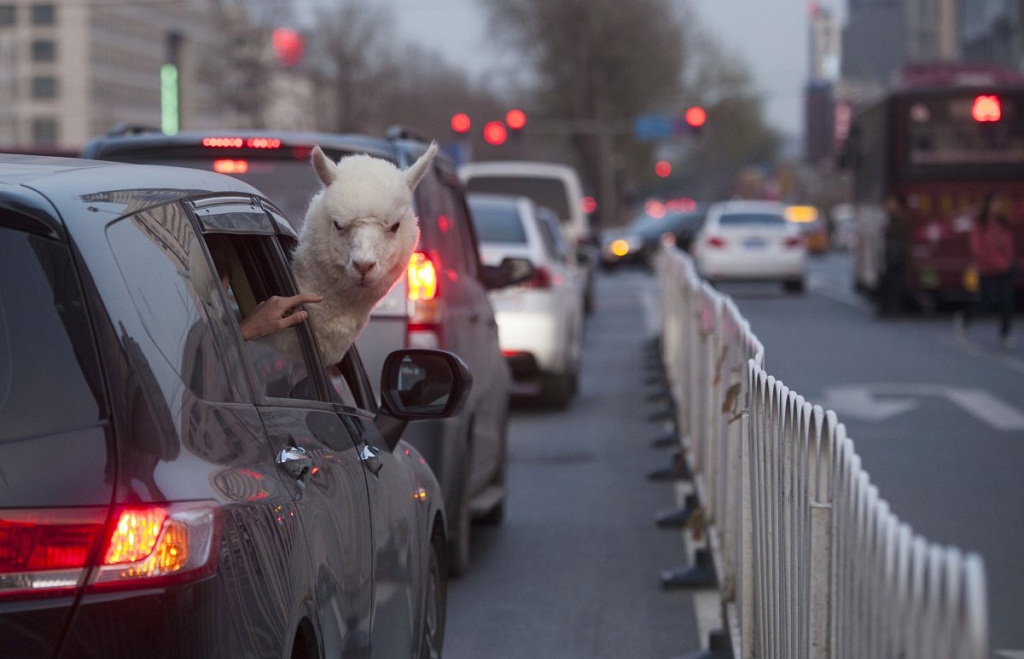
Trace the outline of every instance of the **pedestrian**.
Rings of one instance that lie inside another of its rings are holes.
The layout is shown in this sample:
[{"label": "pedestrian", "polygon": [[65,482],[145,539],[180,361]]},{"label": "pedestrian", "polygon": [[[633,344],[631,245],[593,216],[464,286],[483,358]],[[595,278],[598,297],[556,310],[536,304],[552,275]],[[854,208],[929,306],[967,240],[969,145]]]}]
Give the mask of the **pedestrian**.
[{"label": "pedestrian", "polygon": [[881,315],[892,315],[902,310],[907,289],[907,277],[911,228],[909,215],[905,204],[899,196],[891,194],[886,197],[885,204],[887,219],[884,235],[884,269],[878,308]]},{"label": "pedestrian", "polygon": [[978,275],[978,291],[962,313],[958,314],[955,319],[957,336],[962,339],[966,338],[967,327],[976,316],[992,308],[998,310],[1000,321],[1000,338],[1003,348],[1014,348],[1015,342],[1012,332],[1012,322],[1014,310],[1014,285],[1017,272],[1017,255],[1012,234],[1007,217],[1008,198],[1000,193],[990,192],[984,197],[980,211],[970,233],[970,249],[973,263]]}]

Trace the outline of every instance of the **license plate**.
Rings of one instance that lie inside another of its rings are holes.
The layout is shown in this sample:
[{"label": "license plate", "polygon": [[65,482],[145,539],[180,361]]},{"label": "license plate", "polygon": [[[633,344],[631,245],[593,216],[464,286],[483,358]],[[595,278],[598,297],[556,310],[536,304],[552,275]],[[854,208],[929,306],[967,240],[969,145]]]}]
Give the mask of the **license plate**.
[{"label": "license plate", "polygon": [[743,241],[743,247],[751,249],[762,249],[766,247],[768,242],[763,239],[759,238],[748,238]]}]

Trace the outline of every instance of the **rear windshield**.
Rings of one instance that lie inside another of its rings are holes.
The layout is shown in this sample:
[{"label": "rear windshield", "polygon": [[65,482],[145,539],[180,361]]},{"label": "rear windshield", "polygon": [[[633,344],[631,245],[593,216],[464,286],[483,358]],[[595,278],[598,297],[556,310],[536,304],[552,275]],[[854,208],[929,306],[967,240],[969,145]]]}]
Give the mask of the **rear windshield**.
[{"label": "rear windshield", "polygon": [[486,243],[525,244],[527,239],[521,219],[514,206],[506,204],[499,204],[471,201],[470,206],[479,241]]},{"label": "rear windshield", "polygon": [[571,215],[569,207],[568,193],[562,181],[558,179],[541,177],[526,177],[473,175],[468,181],[466,187],[471,192],[476,192],[526,196],[532,199],[536,205],[549,207],[556,212],[563,224],[571,220]]},{"label": "rear windshield", "polygon": [[786,219],[781,214],[762,212],[748,212],[746,213],[727,213],[720,216],[719,221],[720,226],[732,226],[736,227],[745,226],[786,226]]},{"label": "rear windshield", "polygon": [[76,274],[66,247],[51,240],[0,226],[0,444],[37,436],[50,435],[95,425],[101,418],[102,403],[96,354]]},{"label": "rear windshield", "polygon": [[168,165],[225,173],[244,181],[259,190],[279,208],[297,231],[300,227],[311,199],[322,187],[311,166],[308,159],[252,157],[248,154],[242,156],[227,152],[220,157],[169,156],[157,153],[118,154],[116,158],[123,162]]}]

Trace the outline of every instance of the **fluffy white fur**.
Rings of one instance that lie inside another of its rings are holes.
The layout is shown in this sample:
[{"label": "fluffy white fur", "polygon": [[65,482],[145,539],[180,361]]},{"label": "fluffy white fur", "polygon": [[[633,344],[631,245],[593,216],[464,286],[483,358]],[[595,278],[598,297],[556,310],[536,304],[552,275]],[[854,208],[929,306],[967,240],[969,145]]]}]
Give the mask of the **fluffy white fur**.
[{"label": "fluffy white fur", "polygon": [[325,296],[323,302],[305,305],[326,364],[338,363],[367,323],[372,309],[404,273],[419,236],[419,227],[412,209],[412,192],[428,170],[438,148],[433,142],[425,153],[404,172],[388,161],[365,155],[347,156],[335,164],[317,146],[312,150],[311,163],[324,188],[311,200],[294,255],[293,270],[301,292]]}]

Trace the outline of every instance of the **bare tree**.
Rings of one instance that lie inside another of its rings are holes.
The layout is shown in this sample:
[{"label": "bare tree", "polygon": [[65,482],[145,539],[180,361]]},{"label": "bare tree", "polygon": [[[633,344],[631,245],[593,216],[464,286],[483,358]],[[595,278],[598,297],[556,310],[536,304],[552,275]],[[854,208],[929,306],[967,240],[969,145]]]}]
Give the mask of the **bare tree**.
[{"label": "bare tree", "polygon": [[590,189],[601,191],[604,222],[611,221],[620,195],[611,189],[622,176],[614,176],[614,164],[622,159],[635,160],[637,153],[650,155],[651,145],[636,143],[628,133],[635,115],[661,107],[679,96],[685,53],[685,34],[669,4],[660,0],[484,0],[492,31],[528,57],[538,81],[538,102],[543,115],[566,122],[581,173]]},{"label": "bare tree", "polygon": [[688,189],[708,198],[720,197],[731,194],[739,172],[748,166],[774,162],[781,144],[781,136],[764,123],[762,98],[754,87],[748,71],[743,64],[723,50],[717,42],[706,36],[698,36],[693,39],[694,55],[687,77],[687,91],[690,103],[704,105],[710,118],[702,136],[689,144],[676,168]]},{"label": "bare tree", "polygon": [[321,129],[338,132],[365,131],[367,126],[372,125],[381,103],[382,91],[395,75],[395,61],[392,51],[396,29],[393,15],[389,10],[366,0],[343,0],[328,8],[322,7],[316,10],[315,28],[312,34],[311,59],[320,90],[327,94],[320,106],[332,109],[328,115],[320,117]]},{"label": "bare tree", "polygon": [[213,17],[221,37],[217,42],[220,46],[214,58],[202,63],[205,78],[217,81],[220,92],[220,98],[227,121],[240,127],[266,128],[266,111],[271,103],[271,88],[267,83],[277,66],[271,44],[271,36],[274,24],[284,24],[290,19],[290,11],[287,6],[276,3],[264,4],[247,2],[243,0],[213,0]]}]

